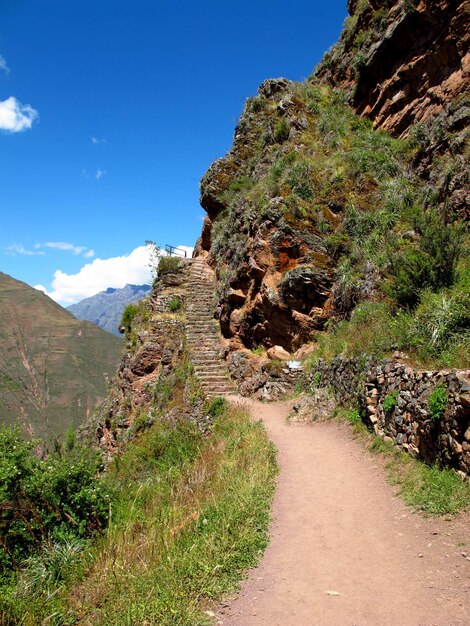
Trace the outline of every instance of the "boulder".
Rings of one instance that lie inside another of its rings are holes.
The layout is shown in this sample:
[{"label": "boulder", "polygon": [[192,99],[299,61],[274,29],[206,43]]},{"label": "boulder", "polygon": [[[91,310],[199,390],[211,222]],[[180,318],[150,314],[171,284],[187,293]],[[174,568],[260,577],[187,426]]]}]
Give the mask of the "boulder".
[{"label": "boulder", "polygon": [[291,355],[282,347],[278,345],[275,345],[267,351],[267,354],[268,358],[272,359],[283,360],[288,361],[291,357]]}]

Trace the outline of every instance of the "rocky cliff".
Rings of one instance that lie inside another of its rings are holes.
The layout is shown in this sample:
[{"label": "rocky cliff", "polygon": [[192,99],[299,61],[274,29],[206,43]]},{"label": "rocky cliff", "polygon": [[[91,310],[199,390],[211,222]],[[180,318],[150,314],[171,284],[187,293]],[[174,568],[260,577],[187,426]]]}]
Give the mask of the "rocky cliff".
[{"label": "rocky cliff", "polygon": [[468,93],[470,84],[470,55],[469,2],[460,0],[370,0],[349,0],[348,5],[349,16],[339,42],[326,54],[313,75],[321,81],[344,90],[350,103],[357,113],[372,120],[375,128],[385,129],[395,135],[412,136],[418,148],[413,163],[416,170],[433,185],[441,203],[447,211],[457,211],[469,218],[468,157],[468,123],[470,114]]},{"label": "rocky cliff", "polygon": [[461,0],[384,0],[348,0],[349,15],[339,42],[328,52],[315,72],[315,76],[334,86],[345,88],[350,102],[358,113],[373,120],[374,125],[397,134],[406,134],[412,125],[433,118],[468,90],[470,83],[470,31],[468,27],[469,3]]},{"label": "rocky cliff", "polygon": [[[217,315],[231,350],[279,345],[292,352],[315,337],[329,319],[346,317],[360,299],[381,300],[386,285],[395,289],[400,300],[400,258],[423,253],[435,257],[422,235],[432,222],[443,242],[450,223],[468,212],[468,35],[465,2],[349,2],[350,14],[339,42],[326,56],[307,83],[297,84],[284,79],[265,80],[257,96],[248,100],[236,129],[232,150],[223,158],[215,161],[201,181],[201,206],[208,212],[195,255],[203,255],[216,270],[219,282]],[[444,249],[453,275],[456,258],[447,244],[434,244]],[[451,284],[451,279],[422,285],[434,289]]]}]

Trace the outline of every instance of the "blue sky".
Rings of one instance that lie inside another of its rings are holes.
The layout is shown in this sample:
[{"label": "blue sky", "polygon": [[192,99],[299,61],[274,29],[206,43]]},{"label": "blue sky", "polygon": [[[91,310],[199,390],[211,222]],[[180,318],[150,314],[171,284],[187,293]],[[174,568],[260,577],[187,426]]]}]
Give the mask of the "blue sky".
[{"label": "blue sky", "polygon": [[234,128],[246,98],[255,94],[260,83],[268,77],[285,76],[296,81],[307,77],[329,47],[337,40],[346,14],[346,0],[315,1],[247,0],[232,1],[84,0],[79,1],[48,0],[0,0],[0,129],[0,270],[32,285],[41,285],[64,305],[107,287],[141,280],[148,271],[143,245],[146,240],[192,247],[200,231],[203,212],[198,203],[199,181],[210,163],[230,148]]}]

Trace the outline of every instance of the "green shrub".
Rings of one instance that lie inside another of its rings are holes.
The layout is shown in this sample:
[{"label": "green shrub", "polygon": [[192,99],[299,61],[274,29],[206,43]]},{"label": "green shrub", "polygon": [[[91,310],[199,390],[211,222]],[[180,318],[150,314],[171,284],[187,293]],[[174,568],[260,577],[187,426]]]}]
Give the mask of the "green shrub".
[{"label": "green shrub", "polygon": [[173,313],[175,313],[181,309],[181,301],[178,297],[174,297],[168,302],[168,306],[169,310]]},{"label": "green shrub", "polygon": [[170,273],[174,273],[178,271],[181,265],[181,259],[175,256],[162,256],[159,261],[158,268],[157,277],[160,278],[166,274]]},{"label": "green shrub", "polygon": [[18,429],[1,429],[0,434],[0,574],[12,567],[16,567],[35,550],[45,543],[65,537],[87,537],[101,530],[107,521],[110,495],[101,482],[96,478],[101,462],[97,454],[75,445],[72,450],[49,455],[44,461],[31,454],[35,444],[23,440]]},{"label": "green shrub", "polygon": [[139,308],[137,304],[130,303],[126,306],[121,319],[120,326],[124,328],[124,331],[127,337],[131,331],[132,327],[132,323],[138,312]]},{"label": "green shrub", "polygon": [[340,256],[348,252],[351,246],[351,239],[347,234],[338,232],[328,235],[324,240],[324,244],[328,253],[334,260],[338,260]]},{"label": "green shrub", "polygon": [[348,421],[353,424],[358,424],[362,422],[359,410],[357,409],[352,409],[348,412],[347,417]]},{"label": "green shrub", "polygon": [[383,404],[383,408],[386,413],[390,413],[391,412],[395,409],[397,402],[398,394],[397,390],[394,390],[384,398]]},{"label": "green shrub", "polygon": [[220,397],[214,397],[210,402],[207,412],[214,420],[218,418],[226,412],[228,407],[228,404],[225,398],[218,396]]},{"label": "green shrub", "polygon": [[366,66],[367,62],[367,58],[365,54],[361,51],[359,51],[355,56],[352,61],[352,66],[357,73],[360,73]]},{"label": "green shrub", "polygon": [[440,420],[444,415],[448,400],[447,392],[441,384],[433,390],[428,399],[428,403],[429,413],[430,417],[434,420]]},{"label": "green shrub", "polygon": [[415,307],[419,301],[421,291],[426,288],[436,291],[442,288],[451,286],[455,280],[458,261],[463,251],[464,229],[462,225],[456,223],[451,225],[441,223],[438,215],[429,213],[423,216],[417,225],[420,231],[420,237],[418,246],[411,245],[404,249],[399,250],[392,256],[391,263],[392,281],[385,285],[385,290],[388,295],[404,306]]},{"label": "green shrub", "polygon": [[320,371],[318,371],[314,374],[312,382],[315,388],[318,388],[320,385],[322,377],[322,375]]},{"label": "green shrub", "polygon": [[274,128],[274,138],[277,143],[282,143],[288,139],[289,135],[289,125],[287,121],[284,117],[282,117],[275,121]]}]

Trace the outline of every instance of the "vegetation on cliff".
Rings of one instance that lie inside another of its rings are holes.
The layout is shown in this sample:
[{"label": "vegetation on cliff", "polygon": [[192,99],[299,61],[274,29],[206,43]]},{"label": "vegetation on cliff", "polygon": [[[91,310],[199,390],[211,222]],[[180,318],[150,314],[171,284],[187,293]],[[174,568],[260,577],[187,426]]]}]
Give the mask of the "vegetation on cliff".
[{"label": "vegetation on cliff", "polygon": [[[438,362],[450,366],[464,366],[468,347],[468,235],[458,216],[443,209],[431,183],[416,175],[412,162],[421,147],[414,133],[406,140],[395,139],[385,132],[373,129],[371,121],[357,116],[344,100],[344,93],[313,81],[297,85],[281,79],[264,83],[257,97],[248,101],[237,128],[233,148],[225,158],[215,162],[201,183],[202,202],[209,216],[201,244],[216,267],[221,281],[219,312],[223,332],[248,347],[279,344],[291,350],[318,336],[315,331],[350,318],[356,306],[360,305],[351,322],[340,322],[344,339],[366,318],[371,342],[362,334],[362,350],[378,351],[372,340],[376,335],[383,355],[399,346],[411,351],[416,359],[424,363]],[[330,350],[339,347],[333,340]]]}]

